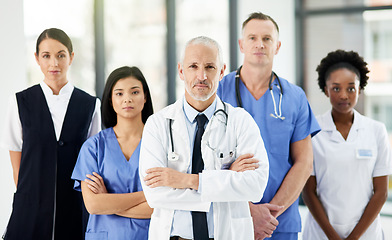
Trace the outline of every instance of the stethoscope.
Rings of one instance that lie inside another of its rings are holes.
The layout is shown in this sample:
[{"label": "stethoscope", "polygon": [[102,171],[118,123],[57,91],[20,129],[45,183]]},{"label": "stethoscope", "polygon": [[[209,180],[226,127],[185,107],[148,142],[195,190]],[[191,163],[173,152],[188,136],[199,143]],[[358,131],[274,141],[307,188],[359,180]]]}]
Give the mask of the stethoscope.
[{"label": "stethoscope", "polygon": [[[276,73],[272,71],[271,76],[269,82],[269,90],[273,101],[274,109],[274,114],[272,113],[269,115],[272,117],[283,120],[286,118],[282,116],[282,112],[281,107],[282,103],[283,89],[279,78]],[[240,93],[239,87],[240,77],[240,72],[242,68],[242,66],[241,66],[237,69],[235,79],[235,87],[237,106],[239,107],[243,107],[242,100]],[[278,82],[280,91],[279,110],[279,115],[277,111],[275,99],[273,93],[273,88],[272,81],[274,77],[275,76]]]},{"label": "stethoscope", "polygon": [[[216,119],[223,124],[224,124],[225,130],[226,132],[226,129],[228,117],[226,104],[221,100],[224,107],[224,109],[217,109],[214,113],[212,118],[211,121],[215,121],[213,120]],[[171,152],[169,152],[168,156],[168,160],[173,161],[177,161],[179,158],[179,154],[177,154],[174,150],[174,143],[173,138],[172,127],[173,119],[169,119],[169,131],[171,146]],[[216,148],[211,146],[209,140],[207,140],[207,146],[214,151],[216,151]],[[225,119],[223,120],[218,117],[220,115]]]}]

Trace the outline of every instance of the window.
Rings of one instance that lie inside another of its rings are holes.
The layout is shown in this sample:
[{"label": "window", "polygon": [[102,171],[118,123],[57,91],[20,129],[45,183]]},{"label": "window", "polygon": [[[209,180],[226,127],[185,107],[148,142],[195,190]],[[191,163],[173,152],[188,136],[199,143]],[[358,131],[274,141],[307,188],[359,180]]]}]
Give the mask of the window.
[{"label": "window", "polygon": [[40,33],[45,29],[55,27],[63,30],[72,40],[75,56],[67,77],[75,86],[80,88],[95,96],[95,74],[94,63],[93,14],[92,9],[93,0],[71,0],[67,1],[55,0],[52,1],[38,0],[36,1],[24,1],[24,21],[26,41],[27,61],[27,85],[32,85],[41,82],[44,77],[37,64],[34,56],[36,41]]},{"label": "window", "polygon": [[[179,59],[185,44],[188,40],[201,35],[209,37],[217,41],[220,45],[222,49],[224,62],[229,66],[229,32],[228,0],[218,0],[214,1],[206,0],[201,0],[197,1],[191,0],[182,0],[180,1],[176,1],[176,12],[177,10],[176,20],[177,59]],[[177,76],[177,97],[184,95],[184,89],[182,81]],[[196,13],[203,13],[201,14],[194,14]]]},{"label": "window", "polygon": [[151,93],[155,111],[156,111],[166,106],[166,86],[167,82],[166,71],[165,49],[166,35],[166,17],[165,0],[140,1],[136,0],[118,0],[114,5],[112,1],[105,1],[104,16],[105,25],[104,28],[105,33],[106,61],[106,77],[115,69],[124,66],[137,66],[142,72],[148,82]]},{"label": "window", "polygon": [[356,7],[371,6],[371,7],[388,5],[392,4],[390,0],[331,0],[327,1],[319,0],[305,0],[305,7],[309,10],[317,10],[334,9],[332,8],[338,9],[350,7]]},{"label": "window", "polygon": [[[322,15],[317,15],[306,18],[305,23],[305,53],[304,57],[305,61],[305,74],[307,95],[313,110],[316,115],[326,112],[330,107],[329,100],[319,89],[317,81],[318,76],[317,75],[316,69],[322,58],[323,58],[330,52],[338,49],[351,50],[357,51],[360,55],[364,56],[364,22],[361,13],[356,13],[354,14],[344,14]],[[361,98],[357,106],[358,110],[363,113],[363,98]]]}]

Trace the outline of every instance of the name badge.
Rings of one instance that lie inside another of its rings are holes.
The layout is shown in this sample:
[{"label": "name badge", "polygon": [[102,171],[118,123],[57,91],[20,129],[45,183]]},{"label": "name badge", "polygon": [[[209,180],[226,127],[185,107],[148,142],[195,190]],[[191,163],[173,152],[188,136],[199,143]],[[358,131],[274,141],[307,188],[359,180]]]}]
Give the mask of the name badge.
[{"label": "name badge", "polygon": [[356,151],[356,155],[358,159],[365,159],[372,158],[374,154],[372,149],[357,149]]}]

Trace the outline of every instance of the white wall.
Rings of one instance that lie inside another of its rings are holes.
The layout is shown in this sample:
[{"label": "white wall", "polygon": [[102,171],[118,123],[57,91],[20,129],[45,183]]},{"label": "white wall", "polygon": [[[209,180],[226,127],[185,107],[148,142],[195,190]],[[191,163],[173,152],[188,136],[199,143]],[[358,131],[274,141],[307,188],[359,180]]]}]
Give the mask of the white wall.
[{"label": "white wall", "polygon": [[[1,34],[0,43],[0,79],[1,83],[0,92],[0,107],[3,117],[0,117],[0,137],[3,137],[4,127],[4,116],[8,108],[9,96],[13,93],[26,87],[26,63],[24,34],[23,21],[23,0],[0,0],[0,30]],[[0,234],[2,234],[7,225],[12,206],[13,194],[15,190],[12,174],[12,170],[7,149],[0,148],[0,187],[1,191],[0,204]]]},{"label": "white wall", "polygon": [[[268,0],[242,0],[237,4],[239,5],[238,14],[238,33],[241,34],[242,22],[247,19],[248,15],[253,12],[259,11],[272,17],[277,23],[279,27],[281,46],[279,53],[275,56],[273,70],[280,76],[291,82],[295,83],[295,36],[295,9],[294,0],[276,0],[272,1]],[[243,55],[239,52],[239,57],[238,62],[240,65],[243,61]]]}]

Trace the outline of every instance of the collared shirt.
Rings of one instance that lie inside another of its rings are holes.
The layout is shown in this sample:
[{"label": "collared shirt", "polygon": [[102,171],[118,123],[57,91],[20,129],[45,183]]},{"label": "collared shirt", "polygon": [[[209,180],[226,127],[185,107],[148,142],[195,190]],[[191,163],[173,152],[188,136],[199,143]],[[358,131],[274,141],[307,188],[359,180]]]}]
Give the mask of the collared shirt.
[{"label": "collared shirt", "polygon": [[[63,123],[70,98],[75,87],[69,82],[62,87],[58,95],[54,95],[53,92],[47,84],[41,81],[40,86],[44,94],[52,118],[57,140],[59,140]],[[22,151],[23,136],[22,135],[22,128],[20,120],[17,102],[15,93],[13,94],[10,99],[9,107],[6,119],[4,135],[2,141],[2,147],[3,147],[11,151]],[[101,123],[100,102],[98,98],[97,99],[94,112],[92,118],[87,137],[94,135],[101,130]]]},{"label": "collared shirt", "polygon": [[[173,222],[171,232],[171,236],[179,236],[183,238],[189,239],[193,239],[193,234],[192,219],[191,212],[189,211],[175,210],[173,218]],[[197,125],[196,118],[200,113],[189,104],[184,97],[184,101],[183,110],[186,117],[186,122],[189,139],[190,145],[190,149],[194,150],[193,149],[194,141],[195,138]],[[214,238],[213,214],[212,203],[210,209],[207,213],[207,217],[208,229],[210,238]],[[217,100],[216,98],[213,103],[205,110],[202,112],[207,118],[209,122],[216,110]],[[192,173],[192,160],[190,162],[187,173]],[[208,122],[203,126],[206,127]],[[201,191],[200,187],[198,191]],[[201,182],[201,179],[198,180]]]}]

